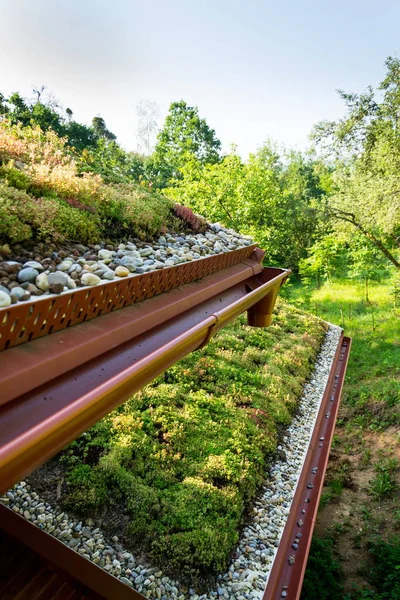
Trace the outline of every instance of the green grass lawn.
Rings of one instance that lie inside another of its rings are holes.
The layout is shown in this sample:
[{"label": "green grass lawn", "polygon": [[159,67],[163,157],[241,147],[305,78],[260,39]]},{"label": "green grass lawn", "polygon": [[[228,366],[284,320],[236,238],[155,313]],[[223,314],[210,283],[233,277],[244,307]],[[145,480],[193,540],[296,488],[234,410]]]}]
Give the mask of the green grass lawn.
[{"label": "green grass lawn", "polygon": [[[313,544],[301,600],[318,598],[330,600],[360,600],[364,598],[382,600],[398,598],[400,586],[400,571],[392,565],[394,558],[400,551],[400,479],[399,462],[400,434],[400,307],[394,293],[396,282],[394,277],[381,283],[370,284],[367,302],[363,285],[348,281],[335,281],[327,283],[317,290],[294,284],[289,289],[290,302],[342,327],[353,340],[341,407],[334,442],[334,460],[328,470],[326,492],[322,498],[322,519],[331,525],[324,531],[325,539],[317,538]],[[356,574],[358,581],[355,591],[351,580],[344,579],[344,587],[339,581],[340,563],[328,557],[330,547],[341,560],[345,573]],[[349,540],[358,553],[357,558],[352,557],[353,567],[346,565]],[[377,569],[375,550],[382,547],[386,550],[379,556],[384,568]],[[340,516],[350,504],[351,515],[343,521]],[[333,589],[330,585],[331,573],[339,583]],[[320,584],[316,593],[313,582],[318,580]]]},{"label": "green grass lawn", "polygon": [[310,377],[327,325],[311,315],[306,314],[282,301],[275,312],[272,326],[267,329],[247,328],[243,317],[223,330],[202,350],[190,355],[70,445],[60,458],[65,474],[67,489],[61,500],[64,507],[80,515],[100,517],[105,525],[117,511],[124,541],[137,551],[142,550],[157,564],[175,575],[190,577],[192,582],[203,580],[225,568],[238,541],[241,527],[264,478],[266,468],[276,449],[280,430],[290,422],[306,381]]},{"label": "green grass lawn", "polygon": [[342,326],[353,341],[350,360],[347,372],[345,388],[345,405],[349,409],[348,416],[349,425],[372,429],[383,429],[400,421],[400,305],[395,305],[394,280],[389,280],[384,283],[370,285],[368,303],[365,299],[365,290],[362,285],[351,282],[333,282],[326,284],[320,289],[304,294],[304,288],[293,286],[290,293],[290,300],[296,305],[310,311],[328,321]]}]

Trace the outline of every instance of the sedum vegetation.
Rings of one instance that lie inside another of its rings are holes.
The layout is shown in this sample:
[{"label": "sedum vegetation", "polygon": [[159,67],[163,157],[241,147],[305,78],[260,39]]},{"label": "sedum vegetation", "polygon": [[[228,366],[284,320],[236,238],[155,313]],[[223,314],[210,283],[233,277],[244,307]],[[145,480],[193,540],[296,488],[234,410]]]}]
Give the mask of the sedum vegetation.
[{"label": "sedum vegetation", "polygon": [[266,468],[276,449],[280,429],[290,423],[305,382],[311,373],[326,327],[323,322],[282,302],[276,312],[272,326],[267,330],[246,327],[242,318],[222,331],[206,348],[187,357],[73,443],[63,455],[68,485],[63,501],[64,507],[84,515],[103,515],[106,524],[109,511],[120,511],[119,520],[125,524],[123,534],[127,542],[146,551],[152,559],[173,573],[199,580],[222,571],[238,541],[240,528],[265,476]]},{"label": "sedum vegetation", "polygon": [[101,175],[91,172],[80,172],[78,162],[64,138],[59,138],[53,130],[43,132],[38,125],[28,126],[14,125],[7,120],[0,122],[0,239],[4,242],[16,243],[28,240],[56,241],[73,240],[83,243],[95,243],[104,238],[116,239],[131,235],[144,237],[155,235],[166,229],[173,216],[173,203],[161,194],[151,193],[136,183],[105,183]]}]

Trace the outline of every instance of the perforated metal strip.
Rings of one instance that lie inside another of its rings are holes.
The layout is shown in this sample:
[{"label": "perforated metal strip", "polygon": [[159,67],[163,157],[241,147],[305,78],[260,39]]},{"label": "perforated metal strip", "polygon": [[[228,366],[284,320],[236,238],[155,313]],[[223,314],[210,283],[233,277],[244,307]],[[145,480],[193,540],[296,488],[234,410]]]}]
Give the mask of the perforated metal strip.
[{"label": "perforated metal strip", "polygon": [[93,287],[80,288],[62,295],[41,297],[25,303],[20,303],[0,310],[0,351],[38,338],[135,303],[192,282],[246,260],[254,253],[256,246],[252,245],[234,251],[205,258],[156,271],[103,283]]}]

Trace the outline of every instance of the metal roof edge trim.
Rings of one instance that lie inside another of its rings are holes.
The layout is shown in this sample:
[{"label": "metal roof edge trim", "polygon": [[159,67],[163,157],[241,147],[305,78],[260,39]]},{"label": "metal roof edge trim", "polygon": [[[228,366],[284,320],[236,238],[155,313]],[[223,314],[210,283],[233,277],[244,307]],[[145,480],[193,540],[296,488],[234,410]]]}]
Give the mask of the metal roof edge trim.
[{"label": "metal roof edge trim", "polygon": [[262,600],[277,600],[283,598],[287,600],[299,600],[305,572],[315,524],[333,437],[351,346],[351,339],[342,335],[337,349],[316,421],[315,426],[290,510],[289,516],[283,532]]},{"label": "metal roof edge trim", "polygon": [[254,244],[231,251],[213,255],[188,262],[138,275],[134,274],[123,278],[119,277],[111,281],[102,281],[97,285],[77,288],[58,295],[45,295],[0,309],[0,351],[16,346],[70,327],[152,297],[200,279],[244,261],[248,261],[253,264],[261,263],[265,253]]}]

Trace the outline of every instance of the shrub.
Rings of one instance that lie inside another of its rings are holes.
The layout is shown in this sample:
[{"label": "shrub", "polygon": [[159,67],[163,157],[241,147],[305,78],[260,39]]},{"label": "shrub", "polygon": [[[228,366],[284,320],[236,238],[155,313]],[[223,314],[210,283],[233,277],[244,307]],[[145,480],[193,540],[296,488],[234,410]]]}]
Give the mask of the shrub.
[{"label": "shrub", "polygon": [[343,600],[343,587],[341,582],[343,578],[343,572],[340,564],[333,554],[334,542],[331,538],[319,538],[314,536],[311,546],[310,553],[307,564],[301,596],[301,600]]},{"label": "shrub", "polygon": [[194,214],[190,208],[183,206],[179,204],[174,204],[174,214],[180,219],[194,231],[197,232],[204,231],[207,224],[206,220],[199,216]]},{"label": "shrub", "polygon": [[64,506],[68,509],[72,509],[78,514],[84,514],[87,510],[96,512],[102,507],[106,500],[108,493],[104,481],[96,474],[92,471],[89,465],[81,464],[72,470],[69,476],[69,483],[73,490],[64,497]]},{"label": "shrub", "polygon": [[50,240],[61,241],[66,239],[78,240],[82,243],[92,243],[98,241],[100,236],[99,225],[99,220],[96,216],[71,207],[54,198],[36,198],[20,190],[0,183],[0,231],[1,239],[11,243],[22,242],[31,238],[46,241]]},{"label": "shrub", "polygon": [[[99,174],[80,172],[74,157],[64,139],[60,139],[53,131],[42,132],[39,127],[23,127],[2,121],[0,125],[0,178],[9,189],[2,201],[2,214],[8,215],[0,228],[7,241],[14,242],[32,238],[55,240],[71,239],[85,243],[96,243],[102,235],[116,240],[122,236],[146,237],[155,235],[165,230],[167,223],[171,218],[173,203],[161,195],[153,194],[134,184],[106,185]],[[29,196],[13,196],[11,189],[25,191]],[[12,207],[9,203],[15,202],[18,206]],[[35,218],[35,211],[40,218]]]},{"label": "shrub", "polygon": [[346,595],[344,600],[398,600],[400,596],[400,540],[398,537],[393,537],[388,540],[379,539],[369,542],[369,552],[373,562],[366,570],[367,581],[376,589],[357,589],[353,592]]},{"label": "shrub", "polygon": [[99,210],[102,217],[107,224],[107,231],[115,236],[117,231],[124,235],[136,235],[140,237],[155,235],[163,230],[170,217],[172,208],[172,202],[162,195],[148,192],[138,185],[134,184],[104,185],[103,191],[105,200]]}]

